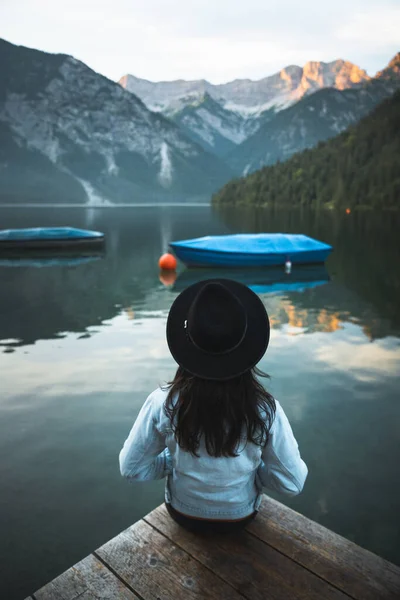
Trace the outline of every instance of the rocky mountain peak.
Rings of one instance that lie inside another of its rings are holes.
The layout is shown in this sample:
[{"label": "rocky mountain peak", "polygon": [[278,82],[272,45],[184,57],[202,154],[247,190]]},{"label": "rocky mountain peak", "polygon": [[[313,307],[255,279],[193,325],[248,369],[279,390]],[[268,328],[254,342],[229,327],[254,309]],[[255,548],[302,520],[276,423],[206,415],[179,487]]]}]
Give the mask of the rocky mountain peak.
[{"label": "rocky mountain peak", "polygon": [[279,72],[279,78],[288,84],[288,89],[292,90],[296,89],[300,83],[302,76],[303,72],[302,68],[296,65],[291,65],[286,67]]},{"label": "rocky mountain peak", "polygon": [[388,66],[390,68],[395,68],[398,70],[400,66],[400,52],[397,52],[397,53],[389,63]]},{"label": "rocky mountain peak", "polygon": [[381,71],[377,73],[376,78],[386,79],[390,79],[395,76],[396,78],[400,76],[400,52],[398,52],[391,60],[388,64],[386,68]]},{"label": "rocky mountain peak", "polygon": [[348,61],[338,60],[332,63],[335,76],[335,87],[340,90],[347,89],[354,86],[368,81],[371,79],[368,75],[365,70],[360,68],[356,65]]},{"label": "rocky mountain peak", "polygon": [[350,62],[339,59],[328,63],[317,61],[311,61],[306,63],[303,68],[303,75],[301,83],[301,87],[307,94],[307,92],[326,87],[334,87],[337,89],[342,90],[350,88],[367,81],[371,79],[364,70]]}]

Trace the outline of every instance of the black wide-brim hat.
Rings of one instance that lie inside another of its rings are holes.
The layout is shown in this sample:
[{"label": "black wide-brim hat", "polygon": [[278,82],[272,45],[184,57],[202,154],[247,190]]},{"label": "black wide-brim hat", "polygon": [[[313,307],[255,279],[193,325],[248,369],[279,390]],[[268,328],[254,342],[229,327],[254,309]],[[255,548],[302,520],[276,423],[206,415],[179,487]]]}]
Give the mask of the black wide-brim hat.
[{"label": "black wide-brim hat", "polygon": [[219,380],[227,380],[238,376],[254,367],[263,356],[268,346],[270,335],[270,326],[267,312],[260,298],[244,284],[228,279],[221,278],[197,282],[182,291],[172,304],[167,321],[166,333],[168,346],[175,361],[183,368],[192,374],[204,379]]}]

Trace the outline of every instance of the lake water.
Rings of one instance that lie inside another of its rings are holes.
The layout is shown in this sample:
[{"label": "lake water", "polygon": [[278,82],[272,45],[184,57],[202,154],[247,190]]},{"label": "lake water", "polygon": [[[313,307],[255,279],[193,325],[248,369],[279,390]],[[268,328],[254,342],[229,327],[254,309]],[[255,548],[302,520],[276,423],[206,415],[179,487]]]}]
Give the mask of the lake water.
[{"label": "lake water", "polygon": [[218,213],[206,206],[114,209],[0,209],[0,228],[31,226],[68,225],[103,230],[106,234],[106,256],[79,264],[46,266],[14,266],[0,261],[0,565],[0,598],[22,599],[157,506],[163,499],[163,481],[130,485],[119,476],[118,452],[145,398],[160,383],[172,378],[176,366],[169,354],[165,339],[166,315],[175,296],[194,276],[180,265],[178,278],[172,287],[160,282],[157,262],[169,240],[240,231],[302,232],[334,245],[335,250],[326,264],[329,280],[325,273],[296,284],[296,268],[287,280],[277,271],[278,283],[273,284],[270,274],[257,271],[237,275],[256,287],[270,314],[272,329],[270,346],[260,366],[272,376],[268,387],[282,403],[291,422],[310,473],[303,494],[294,499],[273,496],[329,528],[396,563],[400,563],[399,515],[400,483],[398,473],[400,430],[400,269],[399,216],[395,214],[353,214],[250,211],[233,209]]}]

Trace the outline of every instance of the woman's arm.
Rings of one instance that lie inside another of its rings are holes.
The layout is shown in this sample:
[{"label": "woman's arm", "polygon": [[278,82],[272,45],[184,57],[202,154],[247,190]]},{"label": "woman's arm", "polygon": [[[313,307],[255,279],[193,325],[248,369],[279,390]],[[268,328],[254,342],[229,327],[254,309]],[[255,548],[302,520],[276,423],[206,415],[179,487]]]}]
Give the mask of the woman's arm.
[{"label": "woman's arm", "polygon": [[132,481],[139,481],[161,479],[165,477],[171,470],[171,458],[168,450],[166,447],[164,436],[157,430],[154,412],[154,399],[152,393],[142,407],[137,418],[121,451],[119,457],[121,475]]},{"label": "woman's arm", "polygon": [[267,444],[264,448],[262,454],[262,461],[257,471],[263,487],[289,495],[293,496],[298,494],[302,491],[308,472],[307,466],[301,458],[296,440],[294,436],[289,422],[279,402],[276,400],[276,412],[274,421],[270,431],[270,436]]}]

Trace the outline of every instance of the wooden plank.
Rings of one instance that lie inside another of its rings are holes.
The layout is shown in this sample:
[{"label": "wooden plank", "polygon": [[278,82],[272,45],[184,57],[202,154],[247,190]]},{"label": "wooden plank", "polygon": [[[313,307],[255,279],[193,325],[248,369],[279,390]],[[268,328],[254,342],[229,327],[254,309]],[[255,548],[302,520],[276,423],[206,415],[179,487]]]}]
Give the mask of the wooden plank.
[{"label": "wooden plank", "polygon": [[90,555],[33,594],[36,600],[74,600],[78,598],[81,600],[121,600],[138,600],[138,596],[130,590],[93,555]]},{"label": "wooden plank", "polygon": [[265,598],[277,600],[329,600],[348,600],[348,596],[274,549],[245,531],[234,535],[201,535],[192,533],[177,525],[171,518],[163,504],[145,517],[145,521],[153,526],[170,540],[207,567],[242,594],[249,600],[265,600]]},{"label": "wooden plank", "polygon": [[388,561],[366,550],[276,501],[264,495],[261,511],[256,519],[248,526],[247,530],[263,541],[339,588],[357,600],[400,600],[400,569]]},{"label": "wooden plank", "polygon": [[148,524],[142,520],[132,526],[95,552],[125,581],[145,600],[243,600],[243,596],[197,561]]}]

